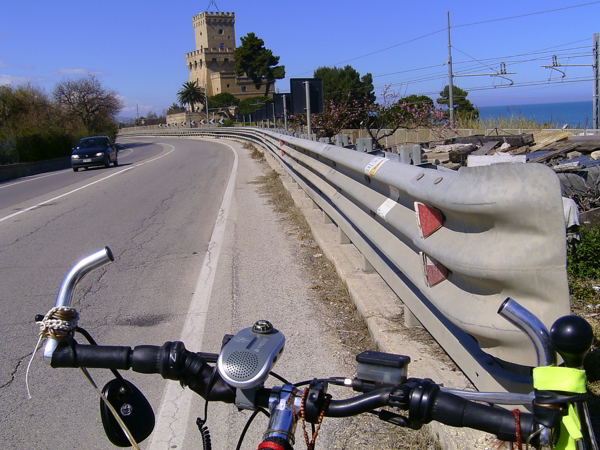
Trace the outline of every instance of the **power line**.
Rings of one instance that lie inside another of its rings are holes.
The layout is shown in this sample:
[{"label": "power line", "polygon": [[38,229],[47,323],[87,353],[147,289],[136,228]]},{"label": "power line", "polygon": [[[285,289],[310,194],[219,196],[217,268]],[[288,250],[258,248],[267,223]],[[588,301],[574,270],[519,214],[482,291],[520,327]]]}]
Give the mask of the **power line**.
[{"label": "power line", "polygon": [[[388,47],[353,58],[333,64],[335,66],[359,59],[379,53],[419,40],[436,34],[442,32],[446,30],[445,28],[439,30],[417,37]],[[313,71],[308,71],[291,76],[292,77],[312,72]]]},{"label": "power line", "polygon": [[[495,19],[469,23],[460,25],[453,25],[454,28],[472,26],[482,24],[508,20],[550,13],[587,6],[598,4],[600,4],[600,0],[598,1],[590,2],[586,3],[548,10]],[[332,64],[335,66],[376,54],[425,38],[447,30],[447,28],[443,28],[438,30],[400,43],[353,58]],[[314,71],[306,71],[289,77],[293,77],[309,73]],[[583,40],[561,45],[569,45],[573,43],[583,42],[588,39],[583,39]]]},{"label": "power line", "polygon": [[491,70],[496,70],[480,61],[463,51],[457,48],[456,46],[452,45],[452,48],[463,54],[468,57],[477,62],[483,66]]},{"label": "power line", "polygon": [[395,72],[384,74],[378,75],[374,75],[372,76],[373,78],[386,76],[398,74],[423,70],[431,68],[435,68],[438,67],[443,66],[447,63],[441,63],[443,64],[438,64],[430,66],[423,67],[421,68],[409,69],[402,71]]},{"label": "power line", "polygon": [[587,3],[575,5],[559,8],[531,13],[524,14],[502,18],[488,20],[470,23],[459,25],[453,25],[453,28],[465,27],[470,26],[501,21],[509,20],[543,14],[555,12],[587,6],[598,4],[600,4],[600,1],[595,1]]},{"label": "power line", "polygon": [[[582,39],[582,40],[561,44],[555,46],[529,52],[512,55],[507,55],[490,58],[479,59],[475,61],[481,62],[507,61],[507,65],[523,62],[534,61],[549,57],[547,56],[533,59],[518,61],[509,61],[510,58],[540,54],[546,54],[548,55],[555,54],[563,56],[570,56],[570,54],[563,54],[555,51],[560,47],[590,40],[588,39]],[[440,64],[411,69],[383,74],[373,75],[373,78],[424,70],[447,65],[446,62]],[[573,47],[560,50],[562,51],[584,49],[588,49],[588,46],[582,46],[580,47]],[[471,64],[471,66],[464,68],[456,72],[459,73],[475,69],[477,67]],[[460,61],[456,62],[453,62],[453,65],[466,64],[470,64],[470,61]],[[473,59],[471,56],[467,55]]]}]

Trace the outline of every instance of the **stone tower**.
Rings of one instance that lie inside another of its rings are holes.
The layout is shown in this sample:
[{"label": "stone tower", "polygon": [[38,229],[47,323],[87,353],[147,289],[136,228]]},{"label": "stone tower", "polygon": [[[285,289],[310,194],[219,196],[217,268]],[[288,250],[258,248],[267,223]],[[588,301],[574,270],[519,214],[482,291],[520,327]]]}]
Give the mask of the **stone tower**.
[{"label": "stone tower", "polygon": [[[211,12],[205,11],[193,17],[193,27],[195,31],[196,50],[185,54],[189,82],[196,81],[201,88],[207,87],[208,97],[224,92],[228,92],[240,99],[264,94],[265,87],[257,89],[248,77],[237,77],[235,71],[235,62],[233,54],[236,47],[235,26],[235,12]],[[271,91],[275,91],[274,86]]]}]

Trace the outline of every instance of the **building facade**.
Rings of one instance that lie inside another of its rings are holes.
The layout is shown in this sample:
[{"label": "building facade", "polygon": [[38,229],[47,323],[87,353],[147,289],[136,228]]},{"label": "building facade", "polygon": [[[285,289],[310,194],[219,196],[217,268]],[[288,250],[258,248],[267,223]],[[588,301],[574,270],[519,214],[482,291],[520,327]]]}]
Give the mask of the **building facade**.
[{"label": "building facade", "polygon": [[[196,81],[201,88],[206,88],[208,97],[227,92],[242,100],[249,97],[264,95],[266,87],[261,85],[258,90],[249,77],[237,77],[235,69],[235,62],[233,53],[236,47],[235,24],[235,12],[203,12],[193,17],[193,26],[195,33],[196,50],[185,54],[186,65],[188,69],[188,82]],[[273,83],[271,92],[275,92],[275,87]]]}]

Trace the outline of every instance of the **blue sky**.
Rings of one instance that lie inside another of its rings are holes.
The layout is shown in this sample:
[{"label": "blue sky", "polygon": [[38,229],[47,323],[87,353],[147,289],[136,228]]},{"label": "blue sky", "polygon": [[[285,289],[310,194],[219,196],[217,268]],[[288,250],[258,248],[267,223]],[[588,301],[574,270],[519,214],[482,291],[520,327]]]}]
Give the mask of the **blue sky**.
[{"label": "blue sky", "polygon": [[[454,73],[497,73],[503,61],[516,87],[493,87],[510,82],[497,77],[484,76],[455,78],[455,84],[470,91],[469,98],[479,106],[592,100],[592,67],[569,67],[561,82],[560,73],[539,66],[552,63],[552,54],[556,54],[560,64],[592,64],[592,34],[600,32],[600,1],[579,0],[485,1],[422,1],[306,0],[299,2],[257,0],[216,0],[219,10],[236,12],[236,39],[254,31],[275,54],[280,56],[288,77],[310,77],[317,67],[350,64],[362,74],[373,73],[377,91],[388,85],[401,95],[425,94],[435,98],[447,83],[448,36],[446,12],[451,11]],[[120,93],[126,105],[122,115],[135,116],[137,107],[141,116],[149,111],[160,112],[176,101],[176,93],[187,78],[184,54],[195,49],[192,16],[207,9],[210,1],[190,2],[171,2],[148,0],[95,1],[67,0],[12,2],[5,0],[0,5],[0,84],[20,85],[31,83],[51,93],[56,81],[95,73],[104,86]],[[290,90],[287,79],[278,82],[277,87],[282,93]],[[555,9],[560,11],[534,14]]]}]

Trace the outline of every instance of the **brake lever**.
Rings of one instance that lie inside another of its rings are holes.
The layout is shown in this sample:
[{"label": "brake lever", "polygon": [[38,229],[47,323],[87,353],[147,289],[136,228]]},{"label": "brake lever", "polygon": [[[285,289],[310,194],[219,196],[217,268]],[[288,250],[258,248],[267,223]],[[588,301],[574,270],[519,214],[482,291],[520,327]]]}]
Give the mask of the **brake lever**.
[{"label": "brake lever", "polygon": [[415,430],[421,429],[422,425],[421,423],[411,421],[410,419],[404,416],[385,410],[381,410],[373,412],[378,416],[380,420],[390,423],[397,426],[409,428]]}]

